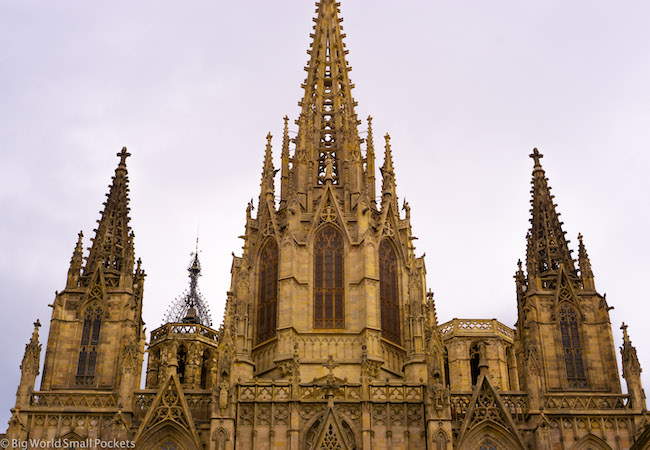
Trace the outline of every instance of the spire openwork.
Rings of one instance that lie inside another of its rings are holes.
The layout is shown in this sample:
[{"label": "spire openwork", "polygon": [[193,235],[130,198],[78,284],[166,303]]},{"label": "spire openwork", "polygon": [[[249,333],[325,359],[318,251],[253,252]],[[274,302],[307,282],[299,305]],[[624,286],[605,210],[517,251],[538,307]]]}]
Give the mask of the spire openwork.
[{"label": "spire openwork", "polygon": [[556,210],[557,205],[553,201],[554,197],[552,193],[540,161],[544,156],[535,148],[530,156],[534,161],[532,184],[531,217],[531,226],[528,236],[527,268],[529,276],[542,276],[546,274],[556,273],[562,263],[569,275],[575,275],[574,261],[571,257],[564,231],[562,229],[562,223],[559,219],[560,214]]},{"label": "spire openwork", "polygon": [[133,236],[129,226],[129,194],[126,160],[130,155],[125,146],[117,155],[120,161],[113,177],[101,217],[98,221],[98,225],[91,249],[84,270],[84,276],[93,274],[98,264],[102,266],[107,281],[122,274],[129,274],[133,271],[134,261]]},{"label": "spire openwork", "polygon": [[302,109],[301,116],[298,122],[301,128],[299,133],[315,147],[310,159],[318,159],[317,184],[325,184],[326,165],[329,158],[333,159],[333,169],[332,180],[333,184],[340,184],[342,176],[342,162],[359,142],[357,129],[358,121],[354,109],[356,105],[351,93],[353,86],[348,78],[350,69],[346,61],[347,51],[343,42],[344,36],[339,15],[339,3],[332,0],[321,0],[317,5],[314,31],[311,35],[313,41],[308,52],[310,59],[306,67],[307,77],[303,86],[305,95],[299,105]]}]

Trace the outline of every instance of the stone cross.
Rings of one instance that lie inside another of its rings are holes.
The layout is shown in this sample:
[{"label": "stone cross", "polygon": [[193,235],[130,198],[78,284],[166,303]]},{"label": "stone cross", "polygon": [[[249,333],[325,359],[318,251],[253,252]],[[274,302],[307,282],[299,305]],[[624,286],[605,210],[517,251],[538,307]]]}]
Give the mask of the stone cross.
[{"label": "stone cross", "polygon": [[120,157],[120,161],[119,165],[121,166],[125,166],[126,164],[126,158],[127,158],[132,155],[131,154],[127,152],[127,147],[123,147],[121,151],[116,155]]},{"label": "stone cross", "polygon": [[540,159],[543,158],[543,155],[539,152],[537,148],[534,148],[533,153],[530,155],[529,156],[534,159],[536,168],[537,167],[541,167],[540,163]]},{"label": "stone cross", "polygon": [[322,366],[327,368],[329,370],[329,374],[327,376],[327,381],[328,385],[332,385],[334,384],[334,380],[333,369],[339,366],[341,364],[334,362],[334,361],[333,355],[329,355],[327,362],[322,364]]}]

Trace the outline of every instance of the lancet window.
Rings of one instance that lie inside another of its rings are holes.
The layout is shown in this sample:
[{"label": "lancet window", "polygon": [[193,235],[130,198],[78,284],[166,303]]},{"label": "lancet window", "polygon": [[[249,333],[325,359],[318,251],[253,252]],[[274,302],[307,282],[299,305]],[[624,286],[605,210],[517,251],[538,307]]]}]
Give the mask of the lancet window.
[{"label": "lancet window", "polygon": [[587,383],[583,359],[583,352],[580,339],[578,317],[576,310],[570,306],[565,304],[559,308],[559,317],[560,331],[567,377],[569,387],[578,388],[583,388],[587,386]]},{"label": "lancet window", "polygon": [[260,258],[259,275],[259,301],[257,321],[258,325],[257,342],[263,342],[275,336],[276,332],[278,285],[278,247],[275,240],[269,240],[263,248]]},{"label": "lancet window", "polygon": [[344,250],[342,234],[332,226],[327,226],[319,231],[314,244],[314,328],[344,328],[344,284],[343,280],[344,268],[344,260],[343,256]]},{"label": "lancet window", "polygon": [[480,354],[479,344],[473,344],[470,349],[470,371],[472,386],[476,386],[478,381],[479,372]]},{"label": "lancet window", "polygon": [[382,336],[387,339],[395,343],[400,344],[400,326],[399,303],[398,272],[397,258],[394,250],[389,241],[385,239],[381,243],[379,249],[380,291],[380,304],[381,318]]},{"label": "lancet window", "polygon": [[85,311],[78,362],[78,366],[76,374],[76,385],[92,385],[94,382],[95,372],[97,361],[100,334],[102,322],[103,311],[99,305],[91,305]]},{"label": "lancet window", "polygon": [[184,384],[185,378],[185,372],[187,361],[187,352],[184,346],[181,345],[178,349],[177,354],[177,374],[180,382]]}]

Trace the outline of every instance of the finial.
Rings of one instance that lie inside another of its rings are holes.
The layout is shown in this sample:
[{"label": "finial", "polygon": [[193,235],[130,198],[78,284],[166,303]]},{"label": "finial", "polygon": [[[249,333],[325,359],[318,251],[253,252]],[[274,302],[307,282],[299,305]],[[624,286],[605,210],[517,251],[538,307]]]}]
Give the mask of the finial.
[{"label": "finial", "polygon": [[41,327],[41,324],[39,319],[37,319],[35,323],[34,321],[34,327],[37,329]]},{"label": "finial", "polygon": [[388,132],[387,134],[386,132],[385,138],[387,150],[388,148],[390,151],[390,141],[391,137]]},{"label": "finial", "polygon": [[620,328],[623,332],[623,338],[626,343],[630,341],[629,338],[628,331],[627,333],[628,326],[623,322]]},{"label": "finial", "polygon": [[540,159],[543,158],[543,154],[540,153],[537,148],[534,148],[533,151],[534,152],[530,155],[529,156],[534,160],[535,168],[541,168]]},{"label": "finial", "polygon": [[267,145],[271,145],[272,136],[271,132],[268,132],[267,136],[266,137],[267,141]]},{"label": "finial", "polygon": [[517,263],[518,267],[518,270],[521,271],[522,271],[522,263],[521,259],[518,259]]},{"label": "finial", "polygon": [[289,118],[286,114],[283,119],[284,121],[284,126],[286,130],[288,127]]},{"label": "finial", "polygon": [[130,157],[132,155],[131,154],[127,152],[127,147],[123,147],[121,151],[122,152],[117,153],[117,156],[120,157],[120,161],[119,166],[122,167],[126,167],[126,158]]}]

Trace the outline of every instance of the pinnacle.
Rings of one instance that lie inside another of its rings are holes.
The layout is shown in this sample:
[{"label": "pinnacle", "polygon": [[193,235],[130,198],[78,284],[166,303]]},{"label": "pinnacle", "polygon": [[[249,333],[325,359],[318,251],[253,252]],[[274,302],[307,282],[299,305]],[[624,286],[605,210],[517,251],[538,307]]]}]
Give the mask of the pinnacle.
[{"label": "pinnacle", "polygon": [[388,173],[393,174],[394,168],[393,166],[392,151],[390,142],[391,138],[387,132],[384,138],[385,138],[385,159],[383,169],[383,171]]}]

